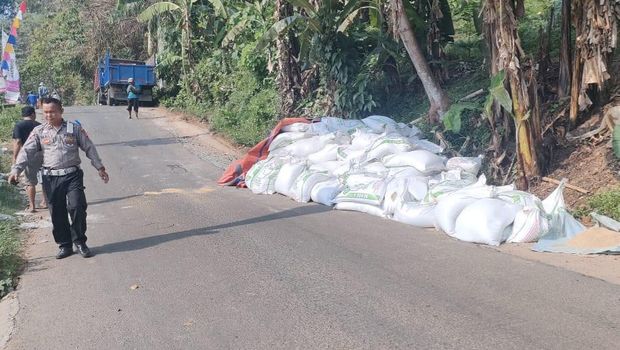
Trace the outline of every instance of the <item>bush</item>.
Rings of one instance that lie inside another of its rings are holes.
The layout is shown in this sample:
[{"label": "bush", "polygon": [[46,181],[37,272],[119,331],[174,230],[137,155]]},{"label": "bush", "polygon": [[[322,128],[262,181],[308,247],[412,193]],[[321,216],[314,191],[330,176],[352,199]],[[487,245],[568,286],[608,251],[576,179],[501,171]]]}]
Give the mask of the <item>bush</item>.
[{"label": "bush", "polygon": [[[18,229],[16,223],[5,221],[0,221],[0,298],[2,297],[12,290],[15,285],[17,276],[22,263],[20,256],[21,243],[18,237]],[[0,187],[0,192],[2,192],[5,186]]]},{"label": "bush", "polygon": [[595,212],[610,217],[615,220],[620,221],[620,187],[618,187],[613,189],[593,195],[588,201],[586,205],[579,208],[575,213],[576,216],[583,217],[587,215],[591,212]]},{"label": "bush", "polygon": [[253,145],[265,137],[277,119],[278,94],[272,82],[268,81],[260,84],[252,73],[246,70],[242,70],[230,75],[234,84],[227,102],[218,108],[215,113],[210,119],[210,123],[216,131],[226,134],[239,144],[247,146]]},{"label": "bush", "polygon": [[21,107],[8,107],[6,108],[0,107],[0,143],[9,142],[12,138],[12,131],[16,122],[21,119]]}]

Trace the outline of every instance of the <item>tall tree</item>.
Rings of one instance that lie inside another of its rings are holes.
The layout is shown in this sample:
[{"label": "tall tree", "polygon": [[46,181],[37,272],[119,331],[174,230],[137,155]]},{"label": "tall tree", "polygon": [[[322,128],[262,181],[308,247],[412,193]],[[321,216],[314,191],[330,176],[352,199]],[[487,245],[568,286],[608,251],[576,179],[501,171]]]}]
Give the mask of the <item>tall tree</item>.
[{"label": "tall tree", "polygon": [[390,8],[394,35],[402,41],[405,48],[408,53],[418,75],[422,83],[430,103],[430,108],[428,113],[430,121],[438,122],[441,118],[448,110],[450,106],[449,98],[436,79],[420,46],[409,21],[403,4],[403,0],[390,0]]},{"label": "tall tree", "polygon": [[562,0],[561,23],[561,35],[560,58],[558,86],[558,97],[561,98],[569,96],[571,81],[571,45],[570,41],[571,31],[571,0]]},{"label": "tall tree", "polygon": [[[283,118],[294,114],[296,106],[300,99],[301,75],[299,65],[295,58],[298,54],[298,50],[296,45],[294,45],[295,38],[290,31],[284,31],[279,33],[276,42],[278,67],[277,74],[277,85],[281,99],[280,114]],[[276,23],[293,15],[293,6],[285,0],[276,0],[275,11],[275,15]]]}]

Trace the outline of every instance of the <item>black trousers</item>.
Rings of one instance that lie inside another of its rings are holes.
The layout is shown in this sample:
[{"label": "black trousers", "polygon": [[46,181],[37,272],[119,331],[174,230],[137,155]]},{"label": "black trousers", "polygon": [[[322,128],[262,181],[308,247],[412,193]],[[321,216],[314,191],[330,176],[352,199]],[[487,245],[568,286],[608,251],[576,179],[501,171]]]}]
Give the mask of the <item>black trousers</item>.
[{"label": "black trousers", "polygon": [[53,227],[53,235],[56,243],[61,247],[71,247],[73,243],[85,243],[87,239],[85,234],[87,227],[86,220],[87,212],[86,214],[87,205],[83,183],[83,172],[81,169],[65,176],[50,176],[44,175],[42,178],[42,185],[47,197],[49,211],[52,219]]}]

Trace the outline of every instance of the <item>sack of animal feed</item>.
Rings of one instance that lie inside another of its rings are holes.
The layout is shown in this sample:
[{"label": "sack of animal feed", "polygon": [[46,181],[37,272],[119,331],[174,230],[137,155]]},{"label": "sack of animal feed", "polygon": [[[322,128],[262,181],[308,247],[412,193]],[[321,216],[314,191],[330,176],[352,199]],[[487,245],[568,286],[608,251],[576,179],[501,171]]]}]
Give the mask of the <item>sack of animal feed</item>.
[{"label": "sack of animal feed", "polygon": [[434,214],[435,204],[424,204],[416,202],[405,202],[394,211],[393,220],[419,227],[429,228],[434,227],[434,220],[435,222]]},{"label": "sack of animal feed", "polygon": [[338,180],[334,178],[329,179],[329,180],[317,183],[311,190],[311,197],[312,201],[318,203],[329,206],[334,205],[333,201],[335,197],[339,194],[342,189],[342,186]]},{"label": "sack of animal feed", "polygon": [[482,163],[483,156],[476,157],[454,157],[449,159],[446,163],[446,169],[451,170],[459,169],[465,172],[472,174],[476,177],[480,170]]},{"label": "sack of animal feed", "polygon": [[282,127],[281,131],[284,132],[307,132],[310,128],[311,124],[307,123],[293,123]]},{"label": "sack of animal feed", "polygon": [[288,197],[293,197],[293,194],[291,190],[293,185],[297,179],[299,175],[303,172],[306,167],[305,162],[299,162],[295,163],[288,163],[283,165],[280,170],[276,179],[275,184],[275,191],[284,195]]},{"label": "sack of animal feed", "polygon": [[397,123],[392,119],[388,117],[375,115],[362,119],[362,122],[368,127],[375,132],[380,133],[384,132],[387,128],[391,128],[392,130],[396,129]]},{"label": "sack of animal feed", "polygon": [[338,210],[355,211],[366,213],[372,215],[381,217],[385,217],[383,209],[379,207],[372,205],[362,203],[352,202],[341,202],[336,204],[334,208]]},{"label": "sack of animal feed", "polygon": [[534,206],[532,207],[525,207],[518,211],[515,217],[512,229],[511,235],[508,237],[507,242],[512,243],[525,243],[536,242],[539,238],[547,233],[549,229],[549,221],[544,213],[540,208]]},{"label": "sack of animal feed", "polygon": [[425,150],[435,154],[439,154],[443,152],[444,148],[441,146],[427,140],[423,139],[418,139],[414,137],[409,139],[409,140],[412,145],[414,150]]},{"label": "sack of animal feed", "polygon": [[341,193],[337,195],[334,201],[335,203],[346,202],[354,202],[372,205],[376,206],[380,206],[383,200],[385,194],[386,184],[384,179],[372,174],[350,174],[345,178],[344,185],[345,185]]},{"label": "sack of animal feed", "polygon": [[424,174],[430,174],[442,171],[445,169],[444,158],[425,150],[416,150],[413,151],[390,155],[383,158],[383,162],[385,166],[390,167],[412,166]]},{"label": "sack of animal feed", "polygon": [[321,182],[329,180],[331,178],[328,172],[320,172],[312,171],[305,169],[297,178],[294,183],[290,190],[291,196],[295,201],[304,203],[310,201],[311,197],[311,192],[315,185]]},{"label": "sack of animal feed", "polygon": [[456,220],[454,237],[460,240],[497,246],[505,241],[511,234],[511,226],[520,207],[516,205],[494,198],[484,198],[476,201],[470,204],[463,209]]},{"label": "sack of animal feed", "polygon": [[366,157],[366,161],[376,160],[374,159],[380,160],[384,157],[388,155],[400,153],[408,151],[412,149],[410,142],[405,137],[394,135],[387,135],[379,138],[371,145],[367,153]]},{"label": "sack of animal feed", "polygon": [[275,158],[275,157],[259,161],[251,167],[246,175],[245,180],[246,185],[254,194],[271,194],[275,193],[275,184],[278,174],[285,162],[290,160],[285,158]]},{"label": "sack of animal feed", "polygon": [[317,152],[308,155],[308,160],[313,163],[321,163],[330,161],[334,161],[338,159],[337,153],[339,145],[335,144],[326,144],[322,149]]},{"label": "sack of animal feed", "polygon": [[287,146],[299,140],[312,137],[313,135],[303,132],[282,132],[276,136],[270,144],[268,149],[270,153],[276,150]]}]

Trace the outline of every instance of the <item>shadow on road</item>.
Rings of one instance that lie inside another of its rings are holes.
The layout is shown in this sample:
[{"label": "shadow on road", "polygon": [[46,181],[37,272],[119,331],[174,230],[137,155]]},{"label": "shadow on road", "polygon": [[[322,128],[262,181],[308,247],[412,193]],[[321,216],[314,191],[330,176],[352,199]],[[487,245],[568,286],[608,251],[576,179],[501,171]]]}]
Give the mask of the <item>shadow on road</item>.
[{"label": "shadow on road", "polygon": [[114,142],[108,143],[96,144],[96,147],[116,146],[139,147],[144,146],[165,145],[170,144],[179,143],[185,140],[197,137],[202,135],[206,135],[206,133],[202,133],[200,134],[177,137],[158,138],[152,139],[148,139],[128,141]]},{"label": "shadow on road", "polygon": [[111,243],[96,247],[92,250],[97,254],[104,254],[140,250],[162,244],[167,242],[186,238],[194,236],[208,235],[217,233],[221,230],[239,226],[250,225],[270,221],[320,213],[328,211],[332,211],[330,207],[322,205],[311,205],[307,206],[289,209],[281,212],[266,215],[208,227],[197,229],[175,232]]},{"label": "shadow on road", "polygon": [[121,197],[117,197],[107,198],[95,201],[89,202],[88,203],[89,206],[94,205],[102,204],[112,202],[119,201],[136,197],[142,196],[144,194],[133,194],[135,195],[130,195]]}]

